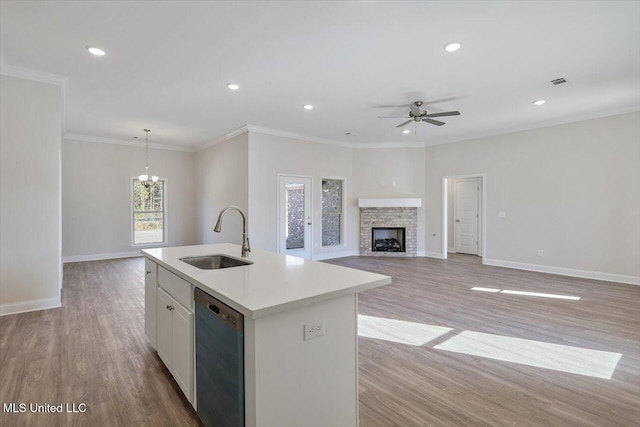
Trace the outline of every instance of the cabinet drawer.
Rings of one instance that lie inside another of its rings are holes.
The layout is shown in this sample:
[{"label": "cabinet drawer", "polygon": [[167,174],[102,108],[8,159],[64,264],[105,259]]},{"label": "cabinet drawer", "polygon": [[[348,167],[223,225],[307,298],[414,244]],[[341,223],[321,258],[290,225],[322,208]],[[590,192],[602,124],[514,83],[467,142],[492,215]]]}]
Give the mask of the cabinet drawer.
[{"label": "cabinet drawer", "polygon": [[161,266],[158,266],[158,284],[163,289],[182,305],[192,310],[193,309],[192,302],[192,295],[191,284],[172,273]]}]

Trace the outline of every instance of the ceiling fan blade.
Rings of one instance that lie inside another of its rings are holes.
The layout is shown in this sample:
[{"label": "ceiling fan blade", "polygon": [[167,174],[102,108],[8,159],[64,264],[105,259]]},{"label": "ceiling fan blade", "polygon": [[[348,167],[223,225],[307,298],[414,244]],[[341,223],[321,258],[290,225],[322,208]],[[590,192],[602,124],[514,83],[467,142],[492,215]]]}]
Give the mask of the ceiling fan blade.
[{"label": "ceiling fan blade", "polygon": [[435,125],[440,126],[445,125],[445,123],[440,121],[427,118],[423,118],[422,121]]},{"label": "ceiling fan blade", "polygon": [[461,112],[457,111],[450,111],[448,112],[444,112],[438,113],[428,114],[424,117],[435,117],[454,116],[459,116]]},{"label": "ceiling fan blade", "polygon": [[397,118],[395,119],[400,118],[408,118],[410,117],[402,116],[377,116],[377,118]]},{"label": "ceiling fan blade", "polygon": [[399,128],[404,126],[414,121],[415,120],[411,119],[401,124],[396,126],[396,128]]}]

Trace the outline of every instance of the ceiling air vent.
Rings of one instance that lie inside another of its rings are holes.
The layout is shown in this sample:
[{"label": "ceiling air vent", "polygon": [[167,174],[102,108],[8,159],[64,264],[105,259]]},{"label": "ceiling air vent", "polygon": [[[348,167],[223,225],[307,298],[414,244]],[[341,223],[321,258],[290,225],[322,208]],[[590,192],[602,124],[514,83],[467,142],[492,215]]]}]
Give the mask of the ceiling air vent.
[{"label": "ceiling air vent", "polygon": [[567,82],[565,78],[556,78],[558,79],[551,80],[551,82],[553,85],[557,85],[562,84]]}]

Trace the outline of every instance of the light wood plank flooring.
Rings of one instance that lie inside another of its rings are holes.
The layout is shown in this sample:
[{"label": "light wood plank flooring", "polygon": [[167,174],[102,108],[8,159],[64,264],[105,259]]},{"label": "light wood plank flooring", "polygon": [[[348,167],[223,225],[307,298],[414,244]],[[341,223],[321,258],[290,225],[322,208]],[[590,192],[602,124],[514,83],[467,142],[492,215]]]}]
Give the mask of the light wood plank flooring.
[{"label": "light wood plank flooring", "polygon": [[[359,314],[453,328],[452,332],[421,346],[414,346],[370,338],[359,338],[361,426],[640,426],[640,287],[486,266],[476,256],[454,255],[447,261],[424,258],[345,258],[330,262],[336,264],[391,275],[393,285],[359,294]],[[596,378],[435,349],[434,347],[465,330],[623,354],[611,379]],[[582,297],[577,301],[471,291],[470,287],[483,287],[575,296]]]},{"label": "light wood plank flooring", "polygon": [[[410,345],[382,339],[360,337],[360,426],[640,426],[640,287],[483,266],[478,257],[455,255],[446,261],[424,258],[342,258],[331,263],[392,275],[394,284],[359,295],[359,313],[368,316],[450,328],[452,330],[422,345]],[[143,258],[66,264],[64,270],[63,308],[0,317],[0,402],[87,403],[88,411],[82,414],[0,414],[0,426],[133,425],[185,426],[198,425],[197,418],[144,336]],[[468,331],[622,354],[611,379],[597,378],[434,348]],[[474,286],[580,296],[579,301],[469,291]]]}]

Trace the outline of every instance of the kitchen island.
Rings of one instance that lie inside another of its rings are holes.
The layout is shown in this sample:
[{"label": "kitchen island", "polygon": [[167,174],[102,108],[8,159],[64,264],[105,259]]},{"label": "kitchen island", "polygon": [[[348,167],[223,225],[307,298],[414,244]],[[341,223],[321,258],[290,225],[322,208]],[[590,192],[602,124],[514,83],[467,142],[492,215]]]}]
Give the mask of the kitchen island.
[{"label": "kitchen island", "polygon": [[358,426],[357,314],[357,293],[391,283],[391,279],[386,276],[264,251],[254,250],[247,259],[253,264],[228,268],[205,270],[186,263],[182,258],[219,254],[239,258],[241,247],[232,243],[151,249],[142,251],[146,258],[145,307],[145,328],[150,340],[189,401],[197,409],[195,374],[194,290],[198,288],[244,315],[244,416],[246,426]]}]

